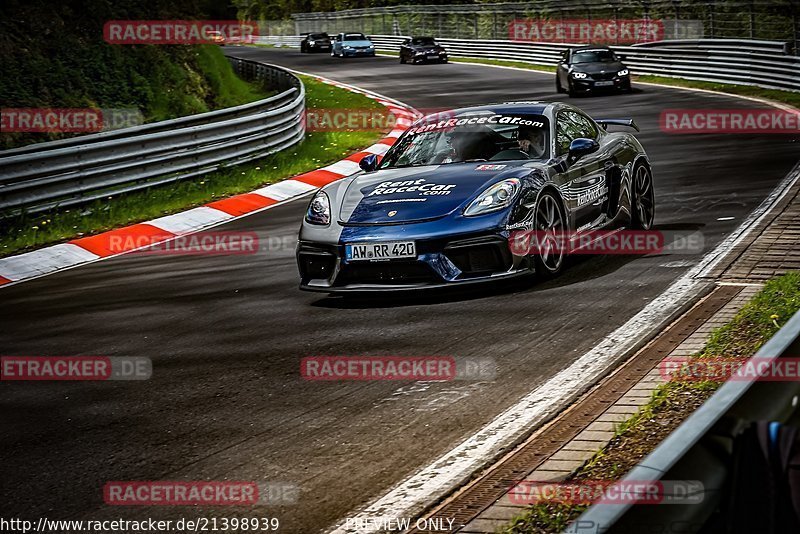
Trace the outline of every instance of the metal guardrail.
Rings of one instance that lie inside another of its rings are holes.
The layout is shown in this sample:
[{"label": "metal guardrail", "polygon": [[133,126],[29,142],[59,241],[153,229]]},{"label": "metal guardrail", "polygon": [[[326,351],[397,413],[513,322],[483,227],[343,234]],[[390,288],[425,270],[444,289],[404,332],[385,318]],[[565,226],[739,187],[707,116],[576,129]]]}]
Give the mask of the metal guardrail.
[{"label": "metal guardrail", "polygon": [[256,44],[260,44],[271,45],[277,47],[294,47],[299,48],[303,36],[295,35],[272,35],[268,36],[255,36],[251,37],[251,43]]},{"label": "metal guardrail", "polygon": [[281,92],[269,98],[240,106],[140,126],[34,145],[0,152],[0,218],[25,212],[32,213],[87,203],[99,199],[199,176],[223,167],[239,164],[277,152],[298,143],[304,136],[305,90],[300,79],[284,69],[238,58],[229,58],[238,74],[246,79],[261,80]]},{"label": "metal guardrail", "polygon": [[[705,40],[688,41],[663,41],[646,45],[618,46],[612,48],[625,57],[625,63],[636,74],[666,76],[693,80],[756,86],[773,89],[800,91],[800,57],[784,54],[784,43],[767,41]],[[525,43],[502,40],[438,39],[452,57],[472,57],[521,61],[545,65],[557,65],[561,52],[571,45],[551,43]],[[405,36],[373,35],[372,39],[378,49],[397,50]]]},{"label": "metal guardrail", "polygon": [[[577,20],[588,22],[644,19],[658,22],[663,28],[663,35],[659,39],[717,38],[730,39],[765,39],[789,42],[796,49],[800,49],[800,4],[797,0],[605,0],[601,2],[581,0],[529,0],[524,2],[484,2],[461,4],[405,2],[401,5],[348,9],[325,12],[295,13],[291,15],[296,25],[296,33],[326,31],[330,33],[359,31],[366,34],[421,35],[431,34],[440,38],[507,39],[511,31],[510,25],[516,20],[554,21]],[[609,44],[621,44],[617,36],[610,37]]]},{"label": "metal guardrail", "polygon": [[[750,422],[759,420],[791,422],[798,417],[797,408],[800,395],[800,383],[793,381],[729,381],[674,431],[649,455],[623,478],[621,482],[672,480],[699,480],[703,485],[703,494],[694,496],[702,502],[659,506],[623,504],[596,504],[583,513],[566,532],[586,534],[590,533],[693,532],[704,531],[704,527],[718,507],[724,504],[728,489],[726,482],[732,470],[733,438],[742,427]],[[800,355],[800,312],[797,312],[750,360],[771,361],[784,357],[796,357]],[[764,488],[751,488],[756,492]]]}]

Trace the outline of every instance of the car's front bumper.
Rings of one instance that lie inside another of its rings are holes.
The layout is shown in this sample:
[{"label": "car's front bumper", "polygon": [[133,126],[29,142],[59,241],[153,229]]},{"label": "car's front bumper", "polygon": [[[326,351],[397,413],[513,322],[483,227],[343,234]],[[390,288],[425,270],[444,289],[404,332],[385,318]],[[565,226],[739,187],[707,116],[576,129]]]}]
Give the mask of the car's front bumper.
[{"label": "car's front bumper", "polygon": [[623,76],[621,77],[615,77],[610,80],[578,79],[573,78],[572,83],[573,89],[582,92],[589,92],[597,90],[625,90],[630,89],[631,85],[630,76]]},{"label": "car's front bumper", "polygon": [[332,292],[393,291],[441,287],[492,281],[520,275],[530,272],[530,263],[513,256],[508,245],[507,232],[481,232],[476,234],[420,239],[405,235],[397,240],[415,240],[418,258],[375,261],[346,261],[344,253],[344,244],[328,245],[300,240],[297,251],[297,259],[301,277],[301,289],[312,291]]},{"label": "car's front bumper", "polygon": [[440,62],[444,62],[448,61],[447,54],[437,54],[436,56],[425,54],[412,54],[412,60],[417,63]]},{"label": "car's front bumper", "polygon": [[369,57],[375,55],[375,49],[365,49],[363,50],[342,50],[342,54],[347,57]]}]

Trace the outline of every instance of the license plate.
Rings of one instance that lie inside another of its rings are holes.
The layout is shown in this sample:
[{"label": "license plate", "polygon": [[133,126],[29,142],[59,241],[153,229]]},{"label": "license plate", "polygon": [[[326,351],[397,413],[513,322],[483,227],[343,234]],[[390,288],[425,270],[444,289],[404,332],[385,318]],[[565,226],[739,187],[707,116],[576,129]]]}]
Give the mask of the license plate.
[{"label": "license plate", "polygon": [[407,242],[367,243],[345,244],[345,256],[347,261],[374,261],[394,259],[412,258],[416,258],[415,242],[411,241]]},{"label": "license plate", "polygon": [[597,86],[611,86],[613,85],[613,81],[598,81],[594,83]]}]

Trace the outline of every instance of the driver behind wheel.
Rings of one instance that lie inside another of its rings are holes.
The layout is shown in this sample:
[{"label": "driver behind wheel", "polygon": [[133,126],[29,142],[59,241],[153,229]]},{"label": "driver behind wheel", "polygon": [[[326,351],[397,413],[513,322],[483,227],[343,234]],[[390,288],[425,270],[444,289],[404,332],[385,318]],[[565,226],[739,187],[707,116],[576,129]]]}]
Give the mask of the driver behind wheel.
[{"label": "driver behind wheel", "polygon": [[490,128],[483,126],[458,127],[448,135],[448,141],[453,150],[453,155],[449,159],[452,161],[461,161],[488,160],[498,152],[498,142],[502,142],[503,138]]},{"label": "driver behind wheel", "polygon": [[535,128],[527,126],[520,126],[518,130],[517,140],[521,150],[528,154],[531,158],[536,159],[543,157],[546,151],[544,130],[540,128]]}]

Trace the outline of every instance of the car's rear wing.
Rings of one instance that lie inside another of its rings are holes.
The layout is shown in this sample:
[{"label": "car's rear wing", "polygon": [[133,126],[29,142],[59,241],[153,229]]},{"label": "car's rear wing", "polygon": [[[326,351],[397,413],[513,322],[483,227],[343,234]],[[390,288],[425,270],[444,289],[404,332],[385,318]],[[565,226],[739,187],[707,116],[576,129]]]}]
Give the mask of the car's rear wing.
[{"label": "car's rear wing", "polygon": [[606,131],[609,125],[614,125],[631,127],[637,131],[637,132],[641,130],[639,128],[636,124],[633,119],[595,119],[595,122],[601,126]]}]

